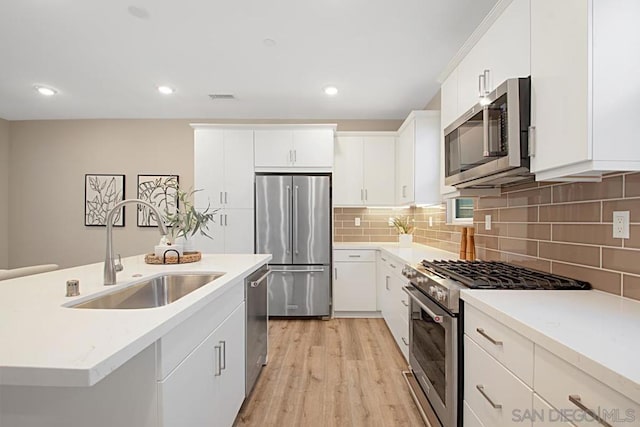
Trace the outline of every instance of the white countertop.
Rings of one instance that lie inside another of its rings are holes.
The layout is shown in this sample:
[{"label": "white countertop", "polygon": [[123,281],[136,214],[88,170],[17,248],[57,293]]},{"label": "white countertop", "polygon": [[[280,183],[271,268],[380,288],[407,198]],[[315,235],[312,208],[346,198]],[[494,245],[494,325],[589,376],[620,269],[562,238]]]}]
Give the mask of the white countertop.
[{"label": "white countertop", "polygon": [[458,255],[453,253],[442,250],[421,244],[413,243],[410,248],[401,248],[398,243],[378,242],[333,242],[333,249],[343,249],[347,250],[352,249],[363,249],[384,250],[390,255],[398,258],[408,264],[416,264],[425,259],[430,260],[442,259],[451,260],[458,259]]},{"label": "white countertop", "polygon": [[[124,270],[117,275],[118,283],[112,286],[103,286],[103,263],[99,263],[14,279],[0,282],[0,385],[83,386],[92,386],[198,310],[215,299],[239,280],[271,259],[271,255],[204,255],[200,262],[176,265],[149,265],[144,263],[144,255],[123,259]],[[90,299],[101,293],[106,293],[152,276],[167,272],[224,272],[225,275],[166,306],[148,309],[120,310],[74,309],[62,306],[71,302]],[[79,279],[81,296],[69,298],[65,297],[67,279]],[[143,277],[131,277],[140,273]]]},{"label": "white countertop", "polygon": [[479,290],[462,290],[461,297],[465,302],[478,308],[563,359],[640,404],[640,364],[638,360],[640,353],[640,302],[598,291],[537,291],[515,290],[511,291]]}]

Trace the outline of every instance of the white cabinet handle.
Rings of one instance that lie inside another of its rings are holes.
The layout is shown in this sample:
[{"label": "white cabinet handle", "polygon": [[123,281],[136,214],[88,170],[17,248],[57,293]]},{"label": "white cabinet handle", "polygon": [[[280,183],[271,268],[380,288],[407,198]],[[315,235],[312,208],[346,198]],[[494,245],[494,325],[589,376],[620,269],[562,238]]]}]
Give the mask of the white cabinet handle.
[{"label": "white cabinet handle", "polygon": [[385,276],[385,280],[386,282],[385,284],[386,290],[390,290],[389,283],[390,276]]},{"label": "white cabinet handle", "polygon": [[294,159],[294,163],[297,162],[297,150],[293,150]]},{"label": "white cabinet handle", "polygon": [[580,395],[569,395],[568,397],[569,401],[589,415],[594,419],[601,425],[607,427],[611,427],[613,426],[604,420],[595,412],[582,403]]},{"label": "white cabinet handle", "polygon": [[489,69],[485,69],[483,73],[484,79],[483,77],[484,87],[484,96],[488,95],[491,91],[491,86],[492,88],[490,77],[490,71]]},{"label": "white cabinet handle", "polygon": [[396,265],[390,263],[390,265],[389,263],[390,267],[392,267],[394,269],[398,268],[396,266]]},{"label": "white cabinet handle", "polygon": [[227,196],[228,194],[225,190],[224,195],[224,203],[227,204],[228,202]]},{"label": "white cabinet handle", "polygon": [[495,403],[489,396],[488,396],[484,390],[484,386],[482,385],[476,385],[476,388],[480,393],[489,403],[494,409],[501,409],[503,405]]},{"label": "white cabinet handle", "polygon": [[361,201],[364,201],[364,189],[361,189]]},{"label": "white cabinet handle", "polygon": [[349,258],[359,258],[362,256],[360,255],[348,255]]},{"label": "white cabinet handle", "polygon": [[384,262],[385,262],[388,260],[386,259],[385,258],[381,256],[381,260]]},{"label": "white cabinet handle", "polygon": [[401,337],[402,342],[407,346],[409,345],[409,344],[406,339],[405,337]]},{"label": "white cabinet handle", "polygon": [[368,190],[366,189],[365,188],[364,193],[365,201],[369,200],[368,199]]},{"label": "white cabinet handle", "polygon": [[490,336],[481,328],[476,328],[476,331],[482,336],[488,340],[488,341],[497,346],[502,346],[504,342],[496,340]]},{"label": "white cabinet handle", "polygon": [[485,92],[485,87],[484,89],[485,84],[484,81],[485,77],[484,74],[480,74],[478,77],[478,97],[481,98],[484,96]]},{"label": "white cabinet handle", "polygon": [[335,280],[338,280],[338,270],[336,266],[334,269],[334,274]]},{"label": "white cabinet handle", "polygon": [[223,193],[221,190],[220,195],[220,204],[223,204]]},{"label": "white cabinet handle", "polygon": [[221,346],[214,346],[214,348],[217,354],[217,358],[215,354],[214,357],[214,376],[220,376],[221,374],[222,369],[221,364],[221,356],[222,358]]},{"label": "white cabinet handle", "polygon": [[402,304],[406,307],[410,306],[409,305],[405,300],[401,300]]}]

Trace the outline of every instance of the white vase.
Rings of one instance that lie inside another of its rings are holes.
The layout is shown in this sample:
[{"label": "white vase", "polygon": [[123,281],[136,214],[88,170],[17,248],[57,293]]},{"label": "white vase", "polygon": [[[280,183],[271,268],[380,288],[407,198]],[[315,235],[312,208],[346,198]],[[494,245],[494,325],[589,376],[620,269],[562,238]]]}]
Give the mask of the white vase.
[{"label": "white vase", "polygon": [[400,234],[399,237],[399,246],[404,248],[408,248],[412,246],[413,237],[412,234]]},{"label": "white vase", "polygon": [[176,242],[182,245],[184,253],[190,252],[194,252],[196,251],[195,246],[195,240],[193,236],[189,236],[186,238],[182,237],[176,238]]}]

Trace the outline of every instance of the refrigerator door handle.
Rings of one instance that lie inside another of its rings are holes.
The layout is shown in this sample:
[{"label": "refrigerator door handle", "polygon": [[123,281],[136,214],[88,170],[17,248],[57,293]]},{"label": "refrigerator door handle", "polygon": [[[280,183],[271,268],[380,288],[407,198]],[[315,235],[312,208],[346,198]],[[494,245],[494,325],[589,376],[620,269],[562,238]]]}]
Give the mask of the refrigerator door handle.
[{"label": "refrigerator door handle", "polygon": [[294,229],[293,228],[294,237],[293,242],[294,240],[294,251],[296,255],[299,253],[298,246],[298,241],[299,237],[298,232],[299,227],[298,226],[298,192],[299,186],[296,185],[294,189],[293,199]]},{"label": "refrigerator door handle", "polygon": [[286,197],[287,205],[287,230],[288,234],[287,237],[286,250],[286,254],[290,254],[291,253],[290,249],[291,237],[291,202],[290,204],[291,196],[291,188],[288,184],[286,187],[287,191],[287,199]]}]

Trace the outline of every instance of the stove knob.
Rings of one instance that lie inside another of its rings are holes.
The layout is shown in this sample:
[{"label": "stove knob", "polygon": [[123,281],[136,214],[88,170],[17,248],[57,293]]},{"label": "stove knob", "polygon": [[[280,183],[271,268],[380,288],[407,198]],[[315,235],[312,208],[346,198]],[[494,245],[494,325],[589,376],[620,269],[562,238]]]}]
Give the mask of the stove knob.
[{"label": "stove knob", "polygon": [[417,278],[417,283],[420,285],[425,284],[427,281],[428,280],[424,277],[421,276]]},{"label": "stove knob", "polygon": [[445,300],[446,298],[446,294],[445,292],[441,290],[437,290],[437,294],[436,297],[437,301],[441,302]]},{"label": "stove knob", "polygon": [[431,285],[430,287],[429,285],[428,292],[429,294],[435,297],[437,293],[437,289],[435,285]]}]

